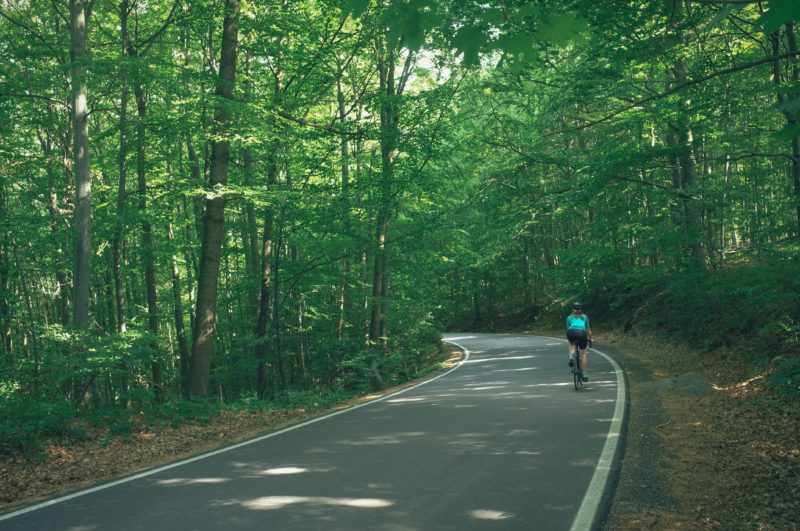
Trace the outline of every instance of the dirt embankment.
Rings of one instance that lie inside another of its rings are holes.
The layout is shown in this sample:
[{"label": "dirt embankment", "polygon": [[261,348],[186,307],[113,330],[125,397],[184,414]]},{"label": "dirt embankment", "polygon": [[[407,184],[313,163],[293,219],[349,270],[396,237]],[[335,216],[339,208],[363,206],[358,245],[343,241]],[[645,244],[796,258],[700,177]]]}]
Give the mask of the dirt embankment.
[{"label": "dirt embankment", "polygon": [[766,374],[753,374],[742,353],[720,350],[708,353],[699,353],[680,346],[660,343],[647,336],[607,334],[598,336],[598,347],[618,360],[627,372],[630,394],[630,411],[624,455],[616,492],[605,530],[743,529],[800,530],[800,414],[800,401],[795,397],[778,397],[768,388]]}]

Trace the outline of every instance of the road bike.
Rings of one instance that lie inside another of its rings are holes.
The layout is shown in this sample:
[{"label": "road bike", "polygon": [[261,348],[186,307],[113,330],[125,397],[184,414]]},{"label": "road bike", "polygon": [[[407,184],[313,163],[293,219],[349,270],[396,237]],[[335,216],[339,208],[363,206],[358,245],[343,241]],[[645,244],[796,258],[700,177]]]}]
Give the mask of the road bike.
[{"label": "road bike", "polygon": [[[576,392],[583,384],[583,371],[581,365],[581,361],[580,350],[577,340],[575,346],[575,350],[574,361],[572,365],[572,372],[574,381],[574,385]],[[587,353],[590,348],[591,348],[592,342],[588,340],[586,349]]]}]

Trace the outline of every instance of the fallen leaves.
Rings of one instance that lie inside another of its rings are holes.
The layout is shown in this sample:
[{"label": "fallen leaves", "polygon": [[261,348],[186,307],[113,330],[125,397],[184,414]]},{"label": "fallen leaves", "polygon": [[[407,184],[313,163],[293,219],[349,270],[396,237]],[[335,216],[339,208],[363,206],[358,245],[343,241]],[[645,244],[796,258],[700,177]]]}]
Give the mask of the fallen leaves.
[{"label": "fallen leaves", "polygon": [[[667,428],[657,430],[663,455],[659,473],[663,487],[679,505],[662,511],[655,507],[647,511],[648,518],[629,527],[633,529],[731,529],[744,528],[766,530],[800,529],[800,439],[800,401],[789,397],[778,397],[768,388],[765,372],[753,378],[750,366],[742,352],[714,352],[701,354],[685,347],[660,344],[645,336],[615,337],[615,347],[624,352],[636,352],[640,362],[649,368],[651,376],[677,374],[688,371],[698,372],[716,384],[714,392],[702,395],[683,395],[668,390],[658,391],[664,414],[674,420]],[[626,527],[616,520],[618,528]]]}]

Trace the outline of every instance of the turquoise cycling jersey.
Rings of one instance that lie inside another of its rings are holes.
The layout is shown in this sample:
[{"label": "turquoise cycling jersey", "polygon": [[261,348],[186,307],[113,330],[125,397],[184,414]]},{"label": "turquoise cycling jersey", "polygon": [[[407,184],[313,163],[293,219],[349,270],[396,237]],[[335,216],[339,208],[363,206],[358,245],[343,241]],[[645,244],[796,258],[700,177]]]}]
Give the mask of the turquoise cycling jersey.
[{"label": "turquoise cycling jersey", "polygon": [[588,316],[584,314],[582,319],[579,317],[571,315],[567,316],[566,320],[567,328],[568,330],[573,329],[588,331],[590,327],[589,320]]}]

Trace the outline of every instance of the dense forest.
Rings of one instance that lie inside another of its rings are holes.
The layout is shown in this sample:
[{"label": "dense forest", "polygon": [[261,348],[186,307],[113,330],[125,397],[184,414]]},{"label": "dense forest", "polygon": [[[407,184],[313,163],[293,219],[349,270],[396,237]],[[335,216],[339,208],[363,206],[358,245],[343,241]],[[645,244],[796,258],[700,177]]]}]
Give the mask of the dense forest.
[{"label": "dense forest", "polygon": [[709,348],[747,340],[754,366],[772,366],[776,392],[800,394],[800,56],[797,39],[800,5],[794,0],[499,1],[369,0],[118,0],[3,0],[0,6],[0,369],[0,449],[17,452],[42,435],[62,433],[74,417],[123,419],[126,411],[184,411],[199,403],[263,402],[364,392],[408,380],[422,371],[443,330],[560,325],[561,312],[577,298],[604,327],[644,327]]}]

